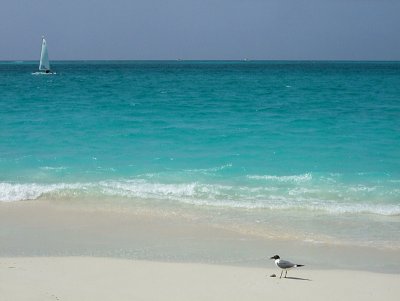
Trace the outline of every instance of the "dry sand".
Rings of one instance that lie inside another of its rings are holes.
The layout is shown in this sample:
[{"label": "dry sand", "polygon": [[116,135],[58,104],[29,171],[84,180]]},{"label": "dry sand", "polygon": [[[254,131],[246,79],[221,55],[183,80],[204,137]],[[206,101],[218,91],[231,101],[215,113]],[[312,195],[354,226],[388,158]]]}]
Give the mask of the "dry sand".
[{"label": "dry sand", "polygon": [[332,270],[309,270],[305,267],[288,273],[292,278],[282,279],[268,277],[273,273],[278,273],[276,269],[269,269],[185,263],[166,263],[121,259],[86,257],[45,257],[41,258],[0,258],[0,299],[5,301],[87,300],[131,300],[219,300],[334,300],[398,300],[400,293],[400,275],[395,275],[356,271]]}]

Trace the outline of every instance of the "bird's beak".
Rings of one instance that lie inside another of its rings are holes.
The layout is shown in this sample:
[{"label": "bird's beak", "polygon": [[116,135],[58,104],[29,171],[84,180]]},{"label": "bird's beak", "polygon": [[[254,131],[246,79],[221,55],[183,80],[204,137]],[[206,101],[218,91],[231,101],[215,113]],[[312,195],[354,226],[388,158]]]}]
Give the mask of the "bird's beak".
[{"label": "bird's beak", "polygon": [[270,257],[270,259],[276,259],[274,257]]}]

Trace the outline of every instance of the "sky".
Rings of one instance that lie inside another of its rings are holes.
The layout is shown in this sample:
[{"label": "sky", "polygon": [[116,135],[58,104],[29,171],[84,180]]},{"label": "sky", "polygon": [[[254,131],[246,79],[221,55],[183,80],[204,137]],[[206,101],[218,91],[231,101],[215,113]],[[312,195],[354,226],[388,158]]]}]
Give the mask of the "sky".
[{"label": "sky", "polygon": [[41,36],[46,36],[51,60],[166,60],[185,59],[202,60],[235,59],[264,60],[400,60],[400,0],[0,0],[0,60],[38,60],[40,54]]}]

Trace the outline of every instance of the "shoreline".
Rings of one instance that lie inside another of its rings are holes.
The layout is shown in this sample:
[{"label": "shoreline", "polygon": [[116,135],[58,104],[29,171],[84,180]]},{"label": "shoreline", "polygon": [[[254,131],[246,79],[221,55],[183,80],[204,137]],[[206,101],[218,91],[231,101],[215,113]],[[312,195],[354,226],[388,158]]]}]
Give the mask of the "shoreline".
[{"label": "shoreline", "polygon": [[17,301],[28,300],[36,301],[51,300],[175,300],[262,300],[269,298],[276,300],[341,300],[397,300],[400,290],[399,284],[400,274],[393,275],[361,271],[341,270],[309,270],[305,267],[288,273],[288,278],[270,277],[272,273],[279,275],[277,269],[271,268],[242,267],[186,263],[171,263],[95,257],[49,257],[33,258],[25,257],[23,258],[0,258],[0,290],[4,299]]},{"label": "shoreline", "polygon": [[29,201],[31,202],[0,203],[0,237],[5,243],[0,245],[0,258],[13,257],[60,257],[71,256],[102,257],[165,262],[210,264],[232,266],[269,268],[274,266],[269,257],[277,254],[307,266],[307,269],[328,270],[333,269],[367,271],[400,274],[400,254],[395,250],[327,244],[287,239],[272,239],[239,230],[240,224],[235,228],[213,224],[206,219],[188,217],[176,212],[172,214],[161,211],[129,210],[125,207],[107,206],[103,204],[82,205],[47,201]]}]

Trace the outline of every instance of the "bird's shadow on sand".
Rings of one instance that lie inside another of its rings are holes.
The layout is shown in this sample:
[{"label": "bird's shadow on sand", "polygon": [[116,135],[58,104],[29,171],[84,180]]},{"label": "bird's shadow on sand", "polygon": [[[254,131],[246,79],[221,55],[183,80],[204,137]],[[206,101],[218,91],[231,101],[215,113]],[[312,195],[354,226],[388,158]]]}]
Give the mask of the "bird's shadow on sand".
[{"label": "bird's shadow on sand", "polygon": [[313,281],[310,279],[305,278],[293,277],[286,277],[282,279],[298,280],[307,281]]}]

